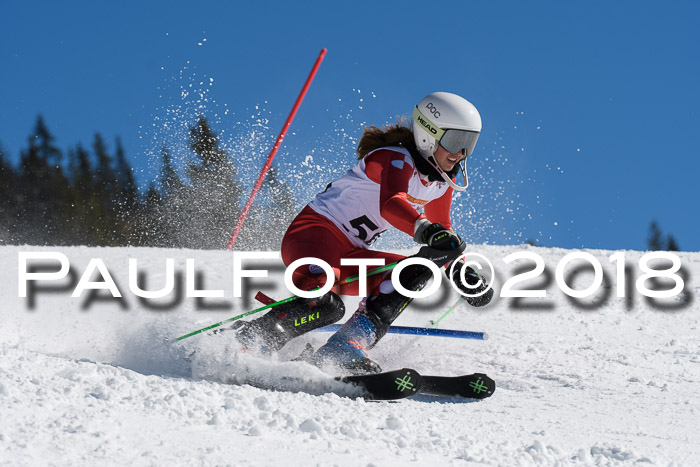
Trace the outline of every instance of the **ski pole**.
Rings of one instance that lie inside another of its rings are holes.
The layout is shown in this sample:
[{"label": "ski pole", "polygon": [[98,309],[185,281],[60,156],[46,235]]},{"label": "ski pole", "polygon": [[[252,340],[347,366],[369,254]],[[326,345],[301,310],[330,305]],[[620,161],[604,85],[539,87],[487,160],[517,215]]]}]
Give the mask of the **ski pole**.
[{"label": "ski pole", "polygon": [[244,221],[252,205],[254,199],[262,184],[264,178],[271,165],[274,158],[309,88],[325,56],[327,49],[323,48],[320,53],[300,93],[278,136],[276,141],[260,173],[248,200],[247,201],[235,228],[228,243],[227,250],[231,250],[242,227]]},{"label": "ski pole", "polygon": [[[438,324],[449,315],[461,303],[461,296],[438,320],[430,322],[429,327],[390,326],[386,333],[424,336],[447,337],[467,339],[486,340],[490,337],[484,332],[467,331],[443,329],[437,329]],[[333,324],[314,330],[320,332],[333,332],[339,330],[343,324]]]},{"label": "ski pole", "polygon": [[[428,328],[404,326],[392,326],[388,328],[387,333],[425,336],[444,337],[483,340],[487,340],[489,336],[484,332],[443,329]],[[339,330],[342,326],[342,324],[333,324],[314,330],[320,332],[333,332]]]},{"label": "ski pole", "polygon": [[[267,304],[263,306],[236,316],[189,333],[174,339],[170,342],[176,342],[220,326],[226,323],[231,322],[267,309],[275,307],[292,301],[298,298],[298,296],[293,296]],[[367,277],[374,275],[393,269],[398,263],[397,262],[382,266],[367,272]],[[333,286],[344,285],[353,282],[359,279],[359,275],[355,276],[352,276],[340,281],[337,281]],[[321,287],[319,287],[311,290],[317,290]]]}]

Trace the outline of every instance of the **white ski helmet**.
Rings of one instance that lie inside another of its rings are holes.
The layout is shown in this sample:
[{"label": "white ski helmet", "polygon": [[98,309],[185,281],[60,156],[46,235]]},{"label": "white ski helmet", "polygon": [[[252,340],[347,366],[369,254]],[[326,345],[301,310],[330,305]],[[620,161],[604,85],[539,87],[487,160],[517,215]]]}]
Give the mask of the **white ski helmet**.
[{"label": "white ski helmet", "polygon": [[[465,158],[472,154],[482,128],[481,116],[475,106],[465,99],[455,94],[446,92],[434,92],[423,98],[415,108],[412,115],[413,120],[412,127],[414,138],[418,151],[452,188],[458,191],[464,191],[468,185]],[[461,151],[463,156],[459,163],[464,180],[464,186],[459,186],[454,183],[451,178],[437,163],[434,156],[439,144],[451,154],[456,154]]]}]

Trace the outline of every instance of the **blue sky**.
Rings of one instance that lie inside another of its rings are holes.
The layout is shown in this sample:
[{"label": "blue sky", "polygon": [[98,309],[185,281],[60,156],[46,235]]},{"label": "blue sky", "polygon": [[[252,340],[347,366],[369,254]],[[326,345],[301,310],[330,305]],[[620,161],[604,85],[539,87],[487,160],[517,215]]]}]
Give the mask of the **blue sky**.
[{"label": "blue sky", "polygon": [[530,238],[542,245],[572,248],[645,249],[649,222],[656,218],[664,232],[673,234],[683,250],[700,251],[700,219],[698,206],[700,74],[700,8],[693,2],[354,2],[213,2],[202,4],[175,1],[50,3],[3,1],[0,7],[0,141],[15,161],[40,112],[63,150],[79,141],[88,146],[98,131],[111,143],[119,136],[144,186],[158,171],[157,154],[160,144],[182,145],[183,129],[198,112],[211,117],[230,151],[244,163],[241,174],[249,184],[258,171],[321,47],[329,52],[276,160],[286,180],[295,183],[301,203],[354,162],[353,145],[364,124],[383,124],[409,111],[426,94],[437,90],[459,93],[479,107],[485,126],[470,164],[472,185],[456,202],[459,233],[474,242],[521,243]]}]

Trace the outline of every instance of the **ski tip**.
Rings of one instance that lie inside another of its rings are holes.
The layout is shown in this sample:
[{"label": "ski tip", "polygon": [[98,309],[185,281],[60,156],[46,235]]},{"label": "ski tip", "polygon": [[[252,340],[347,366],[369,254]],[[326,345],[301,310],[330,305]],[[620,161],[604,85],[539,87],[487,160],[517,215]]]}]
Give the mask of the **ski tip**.
[{"label": "ski tip", "polygon": [[485,340],[488,340],[490,336],[489,335],[489,334],[484,332],[483,334],[483,338],[481,339]]},{"label": "ski tip", "polygon": [[470,380],[463,394],[465,397],[469,397],[477,399],[483,399],[491,396],[495,392],[496,386],[495,382],[493,379],[482,373],[475,373],[469,377]]}]

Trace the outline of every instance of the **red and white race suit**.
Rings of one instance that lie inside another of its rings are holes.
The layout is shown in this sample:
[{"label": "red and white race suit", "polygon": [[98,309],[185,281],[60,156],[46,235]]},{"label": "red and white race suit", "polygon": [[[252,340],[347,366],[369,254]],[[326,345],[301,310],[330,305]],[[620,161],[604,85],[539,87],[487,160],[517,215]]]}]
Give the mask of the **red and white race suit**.
[{"label": "red and white race suit", "polygon": [[[415,168],[415,164],[408,150],[400,147],[379,148],[368,154],[343,176],[334,181],[302,210],[289,227],[282,242],[282,258],[286,265],[299,258],[310,257],[323,259],[336,271],[336,281],[357,274],[357,266],[340,266],[340,258],[385,258],[386,263],[398,261],[402,256],[391,253],[367,249],[381,233],[392,226],[413,237],[416,220],[423,218],[440,223],[446,228],[451,228],[450,212],[453,190],[446,182],[431,182]],[[324,283],[326,277],[318,267],[299,267],[294,275],[294,282],[299,288],[308,290]],[[335,291],[349,295],[357,294],[357,281]],[[381,277],[369,277],[368,286],[369,290],[381,281]]]}]

